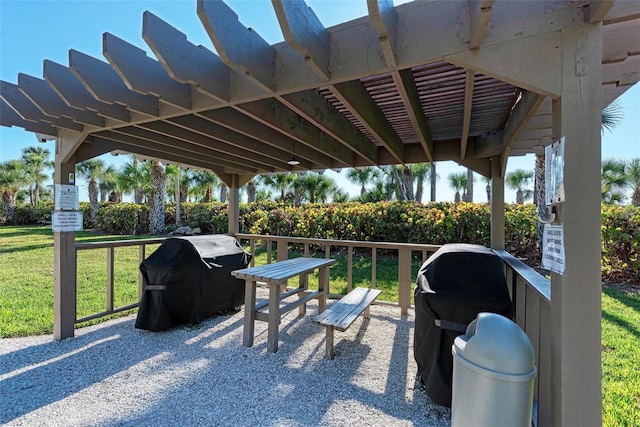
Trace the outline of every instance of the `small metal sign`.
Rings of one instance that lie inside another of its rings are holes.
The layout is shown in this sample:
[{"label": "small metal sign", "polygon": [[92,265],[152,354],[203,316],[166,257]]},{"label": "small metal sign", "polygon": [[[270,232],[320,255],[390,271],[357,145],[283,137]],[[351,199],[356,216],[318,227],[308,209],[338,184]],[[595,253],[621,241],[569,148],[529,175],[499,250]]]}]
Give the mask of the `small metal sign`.
[{"label": "small metal sign", "polygon": [[566,266],[565,263],[566,260],[564,246],[564,234],[562,225],[554,225],[546,224],[544,227],[543,236],[542,267],[548,269],[562,275],[565,273]]},{"label": "small metal sign", "polygon": [[55,232],[62,232],[79,231],[83,229],[83,217],[82,212],[76,211],[54,211],[52,214],[52,230]]}]

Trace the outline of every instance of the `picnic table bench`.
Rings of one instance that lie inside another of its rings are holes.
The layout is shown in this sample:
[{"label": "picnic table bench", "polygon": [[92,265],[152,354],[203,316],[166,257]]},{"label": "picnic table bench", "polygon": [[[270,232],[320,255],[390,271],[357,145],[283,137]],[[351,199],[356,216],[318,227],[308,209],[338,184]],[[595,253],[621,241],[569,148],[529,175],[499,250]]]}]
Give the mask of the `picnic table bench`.
[{"label": "picnic table bench", "polygon": [[317,315],[313,321],[325,327],[326,331],[326,358],[333,359],[334,355],[334,330],[338,330],[343,332],[366,310],[365,317],[369,318],[369,305],[381,294],[380,290],[357,287],[339,300],[335,302],[326,309]]},{"label": "picnic table bench", "polygon": [[[255,320],[268,321],[268,339],[267,348],[269,352],[276,352],[278,348],[279,330],[280,319],[283,315],[296,307],[300,307],[300,315],[304,314],[307,302],[314,298],[318,299],[319,313],[326,308],[326,298],[329,291],[329,267],[336,262],[332,259],[299,257],[260,266],[236,270],[231,273],[234,277],[245,280],[245,310],[243,340],[243,344],[248,347],[252,347],[254,339]],[[307,291],[306,280],[301,280],[298,287],[281,292],[281,287],[286,286],[289,278],[298,276],[302,278],[318,269],[319,282],[318,291]],[[256,290],[257,282],[264,282],[269,287],[269,301],[256,304]],[[298,300],[289,303],[281,307],[281,301],[294,295],[298,295]]]}]

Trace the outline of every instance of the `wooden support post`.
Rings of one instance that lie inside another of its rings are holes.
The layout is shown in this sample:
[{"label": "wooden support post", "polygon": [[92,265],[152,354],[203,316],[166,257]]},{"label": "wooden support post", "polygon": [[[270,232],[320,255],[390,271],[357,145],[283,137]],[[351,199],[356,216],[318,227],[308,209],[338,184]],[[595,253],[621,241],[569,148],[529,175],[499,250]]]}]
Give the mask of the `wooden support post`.
[{"label": "wooden support post", "polygon": [[288,242],[285,240],[278,240],[277,243],[277,261],[283,261],[287,259],[288,259]]},{"label": "wooden support post", "polygon": [[408,309],[410,305],[411,270],[411,249],[399,249],[398,270],[398,294],[399,304],[401,308],[401,315],[404,316],[408,315]]},{"label": "wooden support post", "polygon": [[552,398],[551,425],[599,426],[602,422],[601,389],[601,231],[601,186],[600,177],[601,159],[602,55],[603,28],[601,23],[566,28],[562,30],[562,97],[552,102],[553,126],[554,137],[565,137],[564,158],[564,180],[565,202],[559,204],[556,221],[564,227],[565,273],[561,275],[553,273],[551,280],[551,344]]},{"label": "wooden support post", "polygon": [[[75,232],[54,232],[54,338],[58,341],[74,336],[75,322],[76,318],[77,256],[75,246]],[[68,145],[74,142],[58,137],[56,143],[55,168],[55,184],[75,185],[75,154],[69,155],[68,162],[63,162],[63,153],[67,152]]]},{"label": "wooden support post", "polygon": [[115,252],[115,247],[110,247],[105,250],[107,250],[107,272],[106,295],[106,311],[110,312],[113,311],[114,305],[114,274]]},{"label": "wooden support post", "polygon": [[245,282],[245,304],[244,308],[245,312],[243,335],[243,345],[249,347],[253,346],[255,325],[255,313],[256,291],[256,283],[248,278]]},{"label": "wooden support post", "polygon": [[318,272],[319,282],[319,289],[322,293],[318,298],[318,313],[323,312],[326,308],[326,303],[327,297],[330,291],[329,280],[329,266],[324,266],[319,268]]},{"label": "wooden support post", "polygon": [[279,309],[280,303],[280,286],[275,284],[269,284],[268,325],[268,339],[267,348],[268,352],[274,353],[278,351],[279,335],[279,331],[280,313]]},{"label": "wooden support post", "polygon": [[[144,290],[144,278],[139,268],[138,269],[138,301],[140,301],[142,297]],[[147,245],[143,244],[139,246],[138,266],[139,265],[145,260],[146,253],[146,246]]]},{"label": "wooden support post", "polygon": [[235,174],[231,176],[231,185],[229,189],[228,216],[228,232],[233,235],[240,233],[239,222],[239,179],[239,175]]},{"label": "wooden support post", "polygon": [[502,172],[502,162],[500,156],[491,157],[491,166],[492,170],[491,183],[491,249],[505,249],[505,218],[504,185],[504,180]]}]

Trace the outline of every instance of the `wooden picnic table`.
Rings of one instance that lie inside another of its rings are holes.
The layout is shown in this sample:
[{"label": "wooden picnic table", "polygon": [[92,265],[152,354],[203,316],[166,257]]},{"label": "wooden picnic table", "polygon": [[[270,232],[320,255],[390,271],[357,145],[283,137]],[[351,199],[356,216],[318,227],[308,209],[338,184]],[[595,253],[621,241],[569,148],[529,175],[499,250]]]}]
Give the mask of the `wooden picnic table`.
[{"label": "wooden picnic table", "polygon": [[[313,258],[299,257],[260,266],[236,270],[231,273],[234,277],[245,280],[245,308],[243,344],[248,347],[253,346],[255,320],[268,321],[268,341],[267,348],[270,353],[278,351],[279,329],[280,319],[286,313],[297,307],[300,307],[300,315],[304,314],[306,310],[306,303],[312,299],[317,298],[320,313],[326,308],[326,298],[329,291],[329,267],[335,263],[335,259]],[[256,305],[256,290],[257,282],[265,283],[269,289],[269,300]],[[317,291],[308,291],[306,276],[317,269],[319,276],[319,286]],[[281,287],[286,286],[289,278],[300,276],[299,286],[281,293]],[[298,295],[298,299],[281,307],[281,301],[294,295]]]}]

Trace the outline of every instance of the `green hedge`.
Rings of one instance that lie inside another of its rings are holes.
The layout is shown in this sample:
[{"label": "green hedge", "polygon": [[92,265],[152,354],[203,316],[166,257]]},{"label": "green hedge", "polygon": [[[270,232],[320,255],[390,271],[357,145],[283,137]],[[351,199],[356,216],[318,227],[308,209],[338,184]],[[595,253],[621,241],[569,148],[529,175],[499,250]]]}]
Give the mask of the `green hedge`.
[{"label": "green hedge", "polygon": [[[453,242],[475,243],[488,246],[490,242],[490,207],[486,204],[464,203],[438,203],[422,204],[411,202],[399,202],[312,204],[295,207],[269,201],[240,205],[240,230],[244,233],[349,240],[443,244]],[[640,280],[640,208],[631,206],[602,206],[603,275],[613,280]],[[536,228],[536,209],[534,205],[507,204],[505,208],[506,236],[506,249],[514,255],[529,259],[530,264],[535,265],[538,260]],[[147,205],[102,203],[96,215],[97,228],[108,234],[148,234],[148,209]],[[203,233],[228,233],[227,205],[219,202],[205,204],[197,203],[182,203],[182,225],[200,228]],[[51,209],[33,209],[26,206],[16,209],[14,224],[27,225],[50,220]],[[165,211],[167,231],[175,229],[175,205],[167,205]],[[93,227],[89,222],[89,205],[82,202],[80,208],[84,215],[86,228]]]}]

